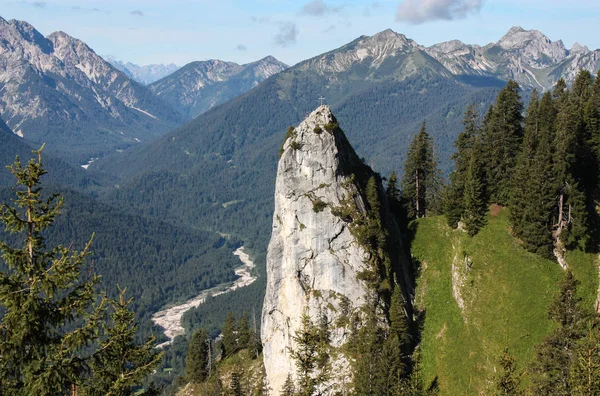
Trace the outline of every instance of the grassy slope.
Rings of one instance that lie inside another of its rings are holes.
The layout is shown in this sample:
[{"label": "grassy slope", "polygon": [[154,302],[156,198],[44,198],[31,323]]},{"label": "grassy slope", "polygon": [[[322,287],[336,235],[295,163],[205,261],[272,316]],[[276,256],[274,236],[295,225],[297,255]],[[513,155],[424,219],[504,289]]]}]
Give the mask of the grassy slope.
[{"label": "grassy slope", "polygon": [[[421,274],[418,280],[416,304],[425,311],[422,350],[422,364],[426,381],[431,383],[437,375],[442,395],[479,394],[492,394],[498,357],[507,345],[515,357],[520,370],[534,358],[534,347],[552,328],[552,323],[548,320],[547,311],[562,272],[558,264],[526,252],[508,232],[508,211],[503,209],[497,217],[490,218],[488,224],[478,235],[471,239],[465,233],[447,228],[444,217],[436,217],[419,220],[412,248],[412,255],[421,262]],[[595,256],[574,251],[566,257],[577,278],[581,280],[580,292],[587,308],[592,308],[598,286],[598,271],[594,264]],[[452,277],[452,264],[455,257],[459,268],[465,269],[464,255],[471,257],[472,267],[466,274],[462,293],[466,308],[462,312],[453,296]]]}]

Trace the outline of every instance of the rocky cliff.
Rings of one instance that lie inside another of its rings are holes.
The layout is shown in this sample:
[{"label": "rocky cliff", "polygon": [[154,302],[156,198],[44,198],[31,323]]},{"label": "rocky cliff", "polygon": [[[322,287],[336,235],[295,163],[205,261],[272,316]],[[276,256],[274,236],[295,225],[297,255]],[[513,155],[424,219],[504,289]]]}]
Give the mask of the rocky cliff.
[{"label": "rocky cliff", "polygon": [[327,106],[321,106],[296,128],[290,128],[282,149],[277,175],[272,233],[267,256],[267,286],[262,318],[262,338],[267,381],[270,394],[279,394],[288,375],[296,376],[296,369],[292,353],[298,346],[294,338],[301,327],[301,316],[307,312],[314,324],[325,318],[329,327],[331,347],[337,352],[331,354],[331,378],[321,390],[325,394],[332,394],[347,387],[352,379],[351,370],[352,358],[346,355],[343,347],[350,337],[349,317],[357,314],[362,306],[378,298],[377,293],[363,280],[373,264],[374,252],[357,236],[360,219],[376,209],[371,195],[367,198],[367,185],[375,183],[384,219],[382,223],[388,236],[387,250],[393,273],[384,283],[402,282],[407,302],[411,297],[410,277],[398,229],[387,207],[387,201],[380,181],[376,174],[360,160],[337,125],[336,120]]}]

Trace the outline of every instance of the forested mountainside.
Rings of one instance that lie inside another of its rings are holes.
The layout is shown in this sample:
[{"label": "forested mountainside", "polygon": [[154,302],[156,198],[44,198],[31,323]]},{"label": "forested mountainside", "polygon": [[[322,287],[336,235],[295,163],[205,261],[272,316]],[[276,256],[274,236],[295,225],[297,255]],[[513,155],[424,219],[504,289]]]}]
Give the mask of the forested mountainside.
[{"label": "forested mountainside", "polygon": [[[334,198],[328,194],[327,177],[337,145],[328,144],[328,134],[336,134],[337,123],[314,124],[323,106],[297,128],[290,127],[284,141],[278,170],[272,240],[268,249],[267,287],[262,330],[266,374],[252,365],[244,346],[236,359],[225,355],[215,363],[215,377],[204,375],[201,386],[187,385],[182,391],[209,389],[259,391],[238,378],[266,376],[263,391],[276,394],[334,394],[339,387],[385,395],[414,394],[521,394],[525,392],[553,395],[587,395],[597,393],[600,334],[598,307],[600,251],[599,228],[600,176],[600,106],[598,101],[600,82],[585,71],[579,73],[571,90],[562,79],[554,90],[540,97],[535,90],[525,107],[516,81],[508,82],[484,115],[478,115],[475,106],[465,108],[464,129],[458,136],[450,185],[442,186],[433,140],[424,123],[411,142],[401,179],[394,173],[389,177],[384,199],[376,205],[374,183],[364,188],[351,183],[361,179],[359,166],[351,167],[353,174]],[[411,305],[397,313],[386,298],[389,291],[386,242],[393,232],[378,233],[378,227],[393,219],[399,223],[413,263],[407,267],[417,281]],[[371,254],[353,256],[370,258],[363,273],[352,273],[352,259],[345,261],[345,271],[338,280],[336,293],[322,288],[336,271],[336,261],[320,255],[323,243],[331,255],[343,254],[350,246],[364,246]],[[360,286],[343,289],[355,279],[374,287],[375,300],[357,296]],[[335,158],[342,164],[352,157],[339,138]],[[278,334],[293,326],[286,347],[274,347]],[[345,324],[336,315],[348,318],[357,327],[343,333],[337,330]],[[372,306],[378,306],[375,323],[387,323],[379,328],[369,321]],[[358,237],[355,244],[345,244],[345,230]],[[350,295],[348,304],[337,308],[336,301]],[[278,368],[288,367],[288,374],[270,369],[275,360]],[[348,366],[336,361],[341,354],[348,354]],[[348,173],[338,168],[335,180],[342,180]],[[306,192],[303,184],[324,182]],[[289,325],[271,326],[278,316]],[[344,381],[331,380],[348,368]],[[358,312],[352,307],[363,300],[366,304]],[[381,209],[380,216],[371,212],[374,207]],[[329,218],[338,215],[342,225]],[[349,347],[339,347],[347,338]],[[305,201],[309,207],[298,211]],[[366,190],[367,201],[360,200]]]},{"label": "forested mountainside", "polygon": [[289,67],[271,56],[269,56],[255,62],[243,65],[239,65],[233,62],[226,62],[218,60],[198,61],[187,64],[175,72],[149,85],[149,89],[157,96],[169,103],[187,119],[192,119],[214,107],[228,101],[253,88],[269,77]]}]

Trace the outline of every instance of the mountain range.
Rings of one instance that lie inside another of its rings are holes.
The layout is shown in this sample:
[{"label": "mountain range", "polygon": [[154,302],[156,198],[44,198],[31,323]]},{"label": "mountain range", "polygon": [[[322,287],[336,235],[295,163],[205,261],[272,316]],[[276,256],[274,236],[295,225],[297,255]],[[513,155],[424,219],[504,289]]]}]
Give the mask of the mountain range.
[{"label": "mountain range", "polygon": [[[184,123],[190,118],[185,110],[181,110],[177,102],[168,103],[150,89],[116,68],[97,54],[83,42],[63,32],[55,32],[45,37],[27,22],[14,20],[8,21],[0,17],[0,116],[15,134],[38,146],[47,142],[47,150],[73,163],[84,164],[90,159],[104,156],[150,140]],[[234,88],[227,87],[227,83],[221,84],[222,95],[213,105],[251,88],[275,70],[267,65],[273,58],[267,58],[246,67],[239,66],[232,83]],[[186,85],[185,91],[188,95],[190,91]]]},{"label": "mountain range", "polygon": [[116,59],[111,56],[104,56],[104,58],[116,68],[121,71],[134,80],[142,84],[147,85],[165,77],[179,69],[179,66],[172,63],[168,64],[159,64],[139,65],[129,62],[124,62]]},{"label": "mountain range", "polygon": [[232,62],[226,62],[218,60],[199,61],[190,63],[173,73],[154,83],[149,86],[151,91],[181,112],[182,116],[191,119],[217,105],[225,102],[253,88],[265,79],[286,69],[287,66],[270,55],[258,61],[243,65]]}]

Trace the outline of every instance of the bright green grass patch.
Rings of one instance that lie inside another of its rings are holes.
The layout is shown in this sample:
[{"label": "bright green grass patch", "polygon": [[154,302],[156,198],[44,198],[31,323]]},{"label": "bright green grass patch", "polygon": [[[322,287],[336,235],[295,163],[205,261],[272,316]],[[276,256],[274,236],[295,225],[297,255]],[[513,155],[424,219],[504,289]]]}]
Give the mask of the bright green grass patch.
[{"label": "bright green grass patch", "polygon": [[[503,209],[497,217],[489,218],[487,226],[472,239],[466,233],[449,228],[443,217],[422,218],[416,222],[416,234],[412,246],[412,255],[420,262],[421,272],[417,282],[416,307],[426,310],[422,339],[422,365],[426,381],[431,383],[437,375],[441,395],[480,394],[493,394],[498,358],[505,347],[509,347],[516,360],[519,369],[524,368],[534,356],[534,346],[554,328],[546,313],[563,272],[557,263],[527,252],[509,232],[508,211]],[[582,280],[581,293],[588,305],[598,286],[598,277],[593,256],[580,252],[571,252],[567,257],[577,278]],[[459,276],[456,283],[462,283],[459,294],[464,302],[464,309],[459,308],[453,293],[452,265],[454,260]]]}]

